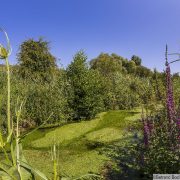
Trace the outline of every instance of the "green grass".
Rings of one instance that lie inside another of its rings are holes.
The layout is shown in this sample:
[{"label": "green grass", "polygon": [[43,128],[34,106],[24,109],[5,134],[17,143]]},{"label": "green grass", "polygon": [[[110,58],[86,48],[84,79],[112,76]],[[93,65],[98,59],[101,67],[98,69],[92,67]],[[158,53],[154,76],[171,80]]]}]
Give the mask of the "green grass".
[{"label": "green grass", "polygon": [[59,157],[60,167],[59,167],[61,175],[66,176],[77,177],[91,172],[96,173],[100,172],[104,164],[108,159],[105,155],[101,154],[101,148],[106,145],[115,143],[116,142],[123,141],[124,138],[131,137],[130,127],[139,127],[137,119],[141,118],[139,110],[135,111],[112,111],[101,113],[96,118],[92,120],[69,124],[60,127],[44,130],[39,130],[26,138],[23,144],[25,151],[25,155],[27,159],[31,164],[45,173],[49,176],[52,176],[52,165],[50,153],[50,147],[55,143],[59,145]]}]

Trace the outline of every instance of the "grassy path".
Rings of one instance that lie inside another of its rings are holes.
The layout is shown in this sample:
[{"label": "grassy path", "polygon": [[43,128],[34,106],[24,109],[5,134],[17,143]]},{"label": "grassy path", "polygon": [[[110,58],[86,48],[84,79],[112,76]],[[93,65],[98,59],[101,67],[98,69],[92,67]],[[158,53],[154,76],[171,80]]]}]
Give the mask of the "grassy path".
[{"label": "grassy path", "polygon": [[101,154],[101,150],[104,146],[113,144],[114,143],[124,141],[123,139],[133,136],[130,130],[132,127],[137,128],[138,126],[138,121],[136,120],[140,118],[140,113],[137,109],[136,111],[111,111],[99,114],[96,119],[89,121],[85,121],[77,123],[68,124],[61,127],[50,130],[39,130],[25,139],[24,145],[26,157],[29,162],[34,166],[50,176],[52,175],[52,164],[50,154],[50,147],[55,143],[59,145],[59,152],[60,172],[62,176],[77,177],[91,172],[98,173],[102,168],[104,164],[109,159],[103,154]]}]

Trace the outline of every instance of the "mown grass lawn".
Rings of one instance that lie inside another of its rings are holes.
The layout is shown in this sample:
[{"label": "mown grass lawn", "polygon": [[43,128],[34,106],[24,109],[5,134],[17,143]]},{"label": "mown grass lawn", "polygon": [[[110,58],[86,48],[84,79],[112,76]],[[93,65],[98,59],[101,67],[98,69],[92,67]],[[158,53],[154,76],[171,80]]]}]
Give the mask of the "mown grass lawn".
[{"label": "mown grass lawn", "polygon": [[89,173],[99,173],[105,163],[108,159],[105,155],[101,153],[101,148],[107,145],[122,141],[124,139],[132,136],[131,128],[134,127],[138,130],[139,125],[138,119],[140,118],[140,112],[138,109],[133,111],[112,111],[101,113],[93,120],[74,123],[55,128],[44,130],[39,130],[35,132],[25,139],[24,143],[25,155],[27,159],[31,164],[37,168],[42,171],[50,177],[52,174],[53,168],[51,159],[50,150],[51,146],[55,143],[59,146],[59,173],[63,176],[77,177]]}]

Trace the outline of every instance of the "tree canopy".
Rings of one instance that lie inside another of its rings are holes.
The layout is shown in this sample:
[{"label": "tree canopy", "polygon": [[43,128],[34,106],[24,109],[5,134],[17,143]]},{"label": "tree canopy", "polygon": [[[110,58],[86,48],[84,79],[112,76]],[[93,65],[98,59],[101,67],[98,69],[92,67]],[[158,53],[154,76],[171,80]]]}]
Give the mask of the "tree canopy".
[{"label": "tree canopy", "polygon": [[131,61],[134,61],[137,66],[140,66],[142,61],[141,58],[135,55],[134,54],[131,58]]},{"label": "tree canopy", "polygon": [[29,39],[25,41],[20,45],[20,49],[18,55],[19,73],[23,78],[27,79],[31,78],[31,79],[35,80],[39,79],[43,81],[48,81],[52,78],[56,68],[56,59],[50,52],[49,43],[41,38],[38,38],[40,39],[36,41],[33,39]]}]

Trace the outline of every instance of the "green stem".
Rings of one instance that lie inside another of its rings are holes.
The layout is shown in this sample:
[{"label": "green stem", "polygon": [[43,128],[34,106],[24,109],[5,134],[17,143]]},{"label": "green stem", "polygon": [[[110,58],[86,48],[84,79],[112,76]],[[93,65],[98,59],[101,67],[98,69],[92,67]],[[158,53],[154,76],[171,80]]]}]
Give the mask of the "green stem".
[{"label": "green stem", "polygon": [[6,60],[7,76],[7,94],[8,92],[7,97],[7,116],[8,130],[8,134],[9,136],[12,131],[13,126],[12,125],[10,115],[11,117],[10,106],[10,71],[8,58],[4,59]]},{"label": "green stem", "polygon": [[20,115],[18,112],[17,117],[17,121],[16,125],[17,123],[16,136],[16,161],[17,167],[20,177],[21,177],[20,161],[20,155],[19,140],[19,134],[20,136],[19,127],[19,121]]},{"label": "green stem", "polygon": [[54,180],[57,180],[57,163],[55,159],[54,162]]},{"label": "green stem", "polygon": [[11,99],[10,92],[10,69],[9,64],[8,57],[4,60],[6,61],[7,75],[7,116],[8,132],[8,136],[10,136],[10,138],[11,146],[10,144],[11,149],[11,153],[13,164],[15,165],[14,151],[13,146],[12,138],[11,135],[12,137],[13,127],[13,123],[11,122],[11,118],[10,103],[10,97]]}]

